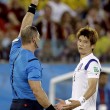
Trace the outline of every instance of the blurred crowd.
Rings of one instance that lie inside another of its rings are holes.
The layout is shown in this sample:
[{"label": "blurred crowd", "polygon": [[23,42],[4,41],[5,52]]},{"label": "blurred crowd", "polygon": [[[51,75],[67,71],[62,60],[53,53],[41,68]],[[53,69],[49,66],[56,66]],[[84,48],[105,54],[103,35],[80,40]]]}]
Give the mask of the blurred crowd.
[{"label": "blurred crowd", "polygon": [[[95,48],[94,52],[98,58],[99,58],[102,63],[107,62],[105,63],[110,62],[110,0],[58,0],[43,0],[39,2],[43,2],[44,4],[39,6],[34,19],[33,26],[34,24],[37,28],[40,34],[41,39],[40,43],[39,50],[36,50],[35,55],[40,58],[41,61],[44,62],[48,63],[52,62],[69,63],[74,63],[78,61],[79,59],[79,55],[77,50],[76,39],[76,34],[79,29],[84,26],[88,25],[96,29],[99,35],[99,39],[96,45],[96,50]],[[9,58],[9,54],[12,40],[18,36],[22,20],[27,10],[28,1],[27,0],[23,3],[24,0],[11,0],[7,2],[4,0],[5,2],[0,1],[0,61],[8,61]]]},{"label": "blurred crowd", "polygon": [[97,97],[96,106],[96,110],[110,110],[110,87],[108,82],[109,80],[108,73],[104,72],[101,72],[99,80],[99,84]]}]

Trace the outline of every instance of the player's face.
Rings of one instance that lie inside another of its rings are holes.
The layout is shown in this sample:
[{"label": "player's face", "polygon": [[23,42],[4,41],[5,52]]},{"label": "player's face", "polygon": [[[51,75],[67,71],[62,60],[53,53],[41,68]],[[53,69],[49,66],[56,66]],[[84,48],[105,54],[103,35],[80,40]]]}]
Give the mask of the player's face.
[{"label": "player's face", "polygon": [[94,45],[91,45],[90,40],[85,36],[81,35],[78,40],[77,43],[78,50],[80,54],[81,55],[85,56],[91,53],[93,48],[94,48]]}]

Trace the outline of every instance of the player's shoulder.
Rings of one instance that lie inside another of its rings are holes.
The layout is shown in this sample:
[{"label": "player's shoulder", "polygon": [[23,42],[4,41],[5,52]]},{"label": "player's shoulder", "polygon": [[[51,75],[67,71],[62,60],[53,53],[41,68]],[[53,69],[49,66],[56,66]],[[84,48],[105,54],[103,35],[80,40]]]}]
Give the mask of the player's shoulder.
[{"label": "player's shoulder", "polygon": [[19,35],[18,37],[13,40],[12,43],[17,42],[22,39],[21,38]]},{"label": "player's shoulder", "polygon": [[87,59],[87,63],[89,61],[99,63],[99,59],[93,54],[91,54]]},{"label": "player's shoulder", "polygon": [[27,51],[28,62],[35,61],[35,60],[38,61],[38,58],[36,57],[35,56],[32,52],[29,52]]},{"label": "player's shoulder", "polygon": [[87,56],[82,59],[81,62],[82,63],[86,65],[88,62],[99,62],[98,58],[92,54],[91,54]]},{"label": "player's shoulder", "polygon": [[88,68],[96,66],[97,67],[101,68],[101,65],[99,60],[94,54],[90,54],[90,55],[86,57],[86,60],[85,58],[83,62],[85,66],[84,67],[86,71]]},{"label": "player's shoulder", "polygon": [[88,62],[91,67],[99,67],[101,70],[101,65],[99,59],[94,55],[93,55],[89,58]]},{"label": "player's shoulder", "polygon": [[94,63],[94,65],[99,65],[100,69],[101,67],[101,65],[99,60],[94,54],[93,57],[94,60],[92,64]]},{"label": "player's shoulder", "polygon": [[40,62],[38,58],[31,52],[27,52],[27,59],[28,63],[35,65],[40,65]]}]

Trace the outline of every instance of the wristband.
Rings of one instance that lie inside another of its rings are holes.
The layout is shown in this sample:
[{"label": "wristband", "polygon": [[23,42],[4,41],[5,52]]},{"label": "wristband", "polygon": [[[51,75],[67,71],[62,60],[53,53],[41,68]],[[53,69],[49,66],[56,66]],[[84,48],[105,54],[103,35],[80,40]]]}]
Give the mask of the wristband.
[{"label": "wristband", "polygon": [[86,100],[85,97],[81,96],[83,97],[80,97],[78,101],[79,101],[82,106],[83,102],[84,104]]},{"label": "wristband", "polygon": [[28,8],[28,12],[31,12],[29,13],[35,14],[36,8],[37,6],[34,4],[30,4],[30,6]]},{"label": "wristband", "polygon": [[47,108],[45,109],[47,110],[55,110],[55,109],[52,104]]},{"label": "wristband", "polygon": [[72,103],[67,100],[65,100],[65,102],[67,105]]},{"label": "wristband", "polygon": [[30,6],[34,8],[38,7],[36,5],[31,3]]}]

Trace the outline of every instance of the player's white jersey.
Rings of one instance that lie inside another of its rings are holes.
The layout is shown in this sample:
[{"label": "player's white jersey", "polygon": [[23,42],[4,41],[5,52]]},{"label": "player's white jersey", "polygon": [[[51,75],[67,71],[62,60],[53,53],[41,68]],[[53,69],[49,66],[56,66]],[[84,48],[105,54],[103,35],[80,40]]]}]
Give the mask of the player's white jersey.
[{"label": "player's white jersey", "polygon": [[[92,54],[94,53],[92,53],[87,56],[81,59],[75,70],[73,74],[73,79],[72,94],[72,98],[73,100],[77,100],[82,96],[83,96],[86,91],[87,91],[88,87],[88,78],[99,78],[101,67],[99,60]],[[97,88],[95,93],[85,102],[82,106],[78,107],[75,109],[73,110],[96,110],[96,101],[97,95],[98,85],[97,83]]]}]

